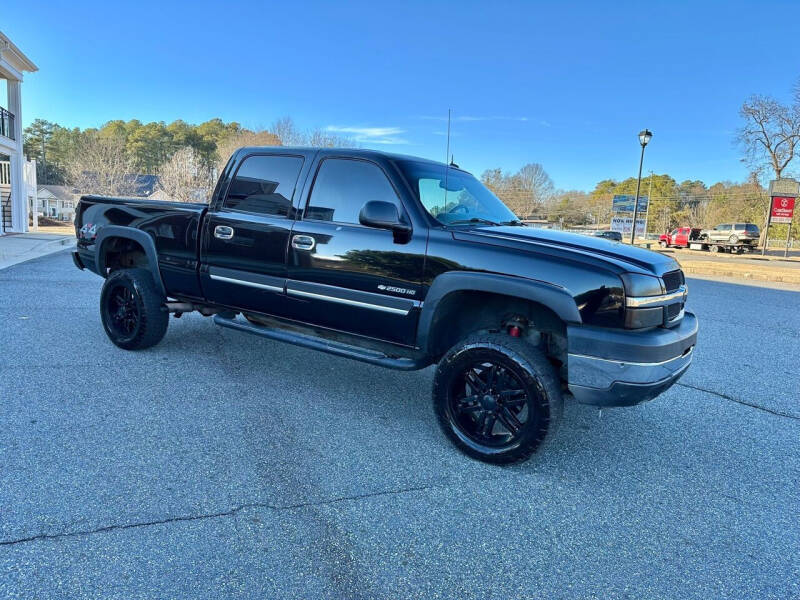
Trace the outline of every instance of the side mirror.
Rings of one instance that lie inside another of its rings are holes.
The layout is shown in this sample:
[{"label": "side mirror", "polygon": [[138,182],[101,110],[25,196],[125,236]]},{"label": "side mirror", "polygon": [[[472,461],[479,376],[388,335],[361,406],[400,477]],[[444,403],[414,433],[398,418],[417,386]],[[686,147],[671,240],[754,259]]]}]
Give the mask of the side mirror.
[{"label": "side mirror", "polygon": [[359,221],[363,226],[390,230],[396,233],[409,233],[411,230],[411,226],[401,221],[397,207],[394,203],[382,201],[368,201],[361,209],[359,216]]}]

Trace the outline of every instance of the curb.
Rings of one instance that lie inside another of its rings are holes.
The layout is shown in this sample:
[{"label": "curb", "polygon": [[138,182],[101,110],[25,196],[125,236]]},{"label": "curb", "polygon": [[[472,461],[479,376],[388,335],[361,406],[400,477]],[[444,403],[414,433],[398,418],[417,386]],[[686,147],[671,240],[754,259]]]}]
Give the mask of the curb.
[{"label": "curb", "polygon": [[63,237],[65,238],[46,241],[37,244],[20,253],[12,253],[0,251],[0,270],[37,258],[67,249],[75,247],[77,240],[73,237]]},{"label": "curb", "polygon": [[738,270],[722,267],[713,267],[695,266],[688,264],[680,266],[685,273],[699,275],[719,276],[771,282],[783,283],[800,284],[800,272],[795,273],[746,270]]}]

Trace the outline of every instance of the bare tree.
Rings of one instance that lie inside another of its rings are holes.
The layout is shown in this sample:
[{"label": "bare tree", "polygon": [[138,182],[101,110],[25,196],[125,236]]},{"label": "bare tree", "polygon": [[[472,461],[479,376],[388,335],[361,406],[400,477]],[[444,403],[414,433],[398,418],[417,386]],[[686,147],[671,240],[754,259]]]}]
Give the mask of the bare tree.
[{"label": "bare tree", "polygon": [[119,137],[100,136],[95,132],[89,132],[77,139],[75,146],[65,162],[66,182],[79,193],[84,194],[91,193],[103,195],[128,195],[134,192],[135,177],[130,176],[135,171],[125,148],[125,141]]},{"label": "bare tree", "polygon": [[[768,96],[754,95],[744,102],[740,110],[740,115],[745,122],[738,132],[737,139],[744,151],[744,162],[754,169],[765,163],[769,163],[777,178],[781,178],[784,171],[793,159],[800,139],[800,100],[792,107],[787,106]],[[797,96],[800,96],[800,87],[797,91]]]},{"label": "bare tree", "polygon": [[190,145],[177,150],[170,159],[161,166],[159,180],[167,195],[173,200],[183,202],[208,202],[214,184],[208,167],[203,164],[202,158]]},{"label": "bare tree", "polygon": [[520,199],[523,211],[530,215],[541,212],[545,205],[549,203],[554,194],[554,188],[552,180],[546,172],[541,164],[537,163],[530,163],[523,166],[518,173],[519,182],[523,193]]},{"label": "bare tree", "polygon": [[269,131],[257,131],[243,130],[224,139],[217,144],[217,151],[218,159],[216,165],[216,174],[221,173],[228,160],[237,149],[247,146],[277,146],[284,145],[278,135]]},{"label": "bare tree", "polygon": [[543,215],[548,204],[552,201],[554,194],[554,189],[552,181],[541,165],[537,163],[531,163],[524,166],[516,174],[507,174],[498,168],[487,170],[482,174],[481,179],[486,186],[490,188],[520,219],[526,219],[535,216]]},{"label": "bare tree", "polygon": [[275,121],[271,127],[271,131],[278,137],[281,145],[288,146],[301,146],[306,144],[306,136],[297,129],[292,118],[287,115]]},{"label": "bare tree", "polygon": [[271,131],[279,138],[281,145],[288,146],[335,147],[353,147],[355,145],[351,139],[333,134],[329,131],[322,129],[317,129],[309,131],[303,131],[298,129],[295,125],[291,117],[286,116],[279,119],[274,122],[271,127]]}]

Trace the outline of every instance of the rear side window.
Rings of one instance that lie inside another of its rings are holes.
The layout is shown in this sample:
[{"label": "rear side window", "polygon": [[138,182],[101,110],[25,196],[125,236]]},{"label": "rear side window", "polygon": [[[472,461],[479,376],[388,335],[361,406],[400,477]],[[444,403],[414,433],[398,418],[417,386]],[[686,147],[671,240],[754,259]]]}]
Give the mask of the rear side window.
[{"label": "rear side window", "polygon": [[366,202],[375,200],[395,203],[400,211],[400,203],[393,187],[380,167],[373,163],[351,159],[328,158],[323,161],[318,171],[305,213],[305,218],[317,220],[358,224],[360,210]]},{"label": "rear side window", "polygon": [[303,164],[303,158],[294,156],[274,156],[257,155],[246,158],[238,170],[230,186],[224,204],[225,208],[251,213],[287,217],[291,214],[292,199],[299,174]]}]

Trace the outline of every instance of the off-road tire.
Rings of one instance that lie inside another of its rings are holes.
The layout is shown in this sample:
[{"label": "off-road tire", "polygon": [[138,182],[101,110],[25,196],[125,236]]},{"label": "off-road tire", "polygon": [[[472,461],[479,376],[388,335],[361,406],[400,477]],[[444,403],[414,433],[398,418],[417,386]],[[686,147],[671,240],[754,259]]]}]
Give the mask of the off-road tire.
[{"label": "off-road tire", "polygon": [[[471,335],[455,345],[446,353],[437,366],[433,384],[433,404],[440,426],[447,437],[464,453],[478,460],[496,464],[507,464],[525,461],[538,449],[548,435],[555,431],[563,413],[563,402],[557,371],[541,351],[520,338],[501,333],[481,333]],[[458,416],[453,407],[453,390],[460,388],[461,374],[473,364],[481,361],[496,364],[509,376],[513,375],[516,381],[522,384],[526,394],[527,418],[518,435],[507,447],[497,447],[481,443],[459,424],[464,415]]]},{"label": "off-road tire", "polygon": [[[159,343],[166,333],[169,322],[169,314],[164,308],[165,299],[157,288],[150,272],[140,268],[116,270],[108,276],[103,286],[100,299],[100,310],[102,323],[109,338],[116,346],[128,350],[138,350],[147,348]],[[125,325],[120,325],[120,312],[135,313],[135,317],[125,318]],[[121,303],[118,299],[123,297],[130,311],[120,311]],[[132,321],[136,322],[131,326]]]}]

